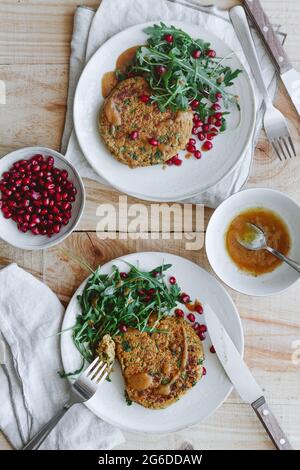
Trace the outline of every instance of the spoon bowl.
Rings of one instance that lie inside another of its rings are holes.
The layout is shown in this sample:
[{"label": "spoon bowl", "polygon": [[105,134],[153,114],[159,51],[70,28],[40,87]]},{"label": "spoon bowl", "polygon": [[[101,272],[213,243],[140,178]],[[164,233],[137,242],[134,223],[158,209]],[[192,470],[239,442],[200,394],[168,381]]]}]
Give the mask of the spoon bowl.
[{"label": "spoon bowl", "polygon": [[236,238],[239,244],[245,248],[249,250],[255,251],[267,248],[267,244],[265,235],[262,229],[254,224],[250,223],[245,223],[247,231],[244,232],[243,236],[238,234]]}]

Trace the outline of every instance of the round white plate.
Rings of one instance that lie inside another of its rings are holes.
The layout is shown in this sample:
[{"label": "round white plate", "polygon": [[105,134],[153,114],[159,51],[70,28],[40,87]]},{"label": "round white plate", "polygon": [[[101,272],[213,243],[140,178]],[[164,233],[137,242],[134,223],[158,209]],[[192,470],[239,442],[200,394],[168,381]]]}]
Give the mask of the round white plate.
[{"label": "round white plate", "polygon": [[243,70],[229,90],[233,93],[239,95],[242,111],[240,124],[237,128],[239,117],[238,111],[232,107],[232,112],[228,119],[228,129],[226,133],[217,137],[214,141],[214,149],[209,152],[204,152],[201,160],[192,159],[186,160],[184,156],[186,152],[182,152],[184,163],[181,167],[167,167],[164,171],[161,165],[143,168],[131,169],[114,158],[102,142],[99,134],[97,122],[98,114],[103,102],[101,91],[101,81],[105,72],[115,69],[116,60],[121,52],[132,46],[145,43],[147,37],[143,30],[146,26],[152,25],[153,22],[135,26],[121,32],[110,39],[97,51],[88,63],[82,74],[77,87],[74,104],[74,123],[77,137],[82,150],[87,159],[96,172],[113,186],[119,190],[143,199],[161,201],[180,200],[200,193],[213,186],[232,171],[236,167],[243,157],[253,132],[255,119],[255,100],[249,76],[236,56],[227,45],[213,34],[194,25],[171,21],[174,25],[184,30],[195,38],[199,37],[211,43],[221,57],[231,56],[226,62],[233,68],[238,68]]},{"label": "round white plate", "polygon": [[232,261],[226,249],[225,240],[225,235],[229,225],[236,216],[243,211],[251,208],[260,207],[266,208],[271,210],[278,214],[284,221],[288,227],[291,238],[291,249],[289,255],[292,259],[300,261],[300,246],[298,241],[300,230],[300,208],[298,204],[286,195],[278,191],[265,188],[252,188],[235,194],[223,202],[216,210],[212,216],[208,225],[206,235],[206,249],[208,258],[211,265],[215,272],[223,282],[233,289],[248,295],[259,296],[271,295],[283,291],[299,280],[299,274],[293,269],[284,263],[279,266],[272,272],[255,277],[239,269]]},{"label": "round white plate", "polygon": [[[205,357],[204,365],[208,373],[184,396],[177,402],[164,410],[151,410],[134,403],[128,406],[124,397],[124,382],[117,360],[111,378],[111,382],[106,381],[99,389],[94,398],[86,404],[97,416],[124,430],[149,433],[166,433],[176,431],[200,422],[216,410],[231,392],[232,386],[218,360],[216,355],[209,352],[211,344],[209,337],[204,341]],[[166,253],[151,252],[135,253],[109,262],[102,267],[103,273],[110,273],[113,264],[118,266],[123,270],[128,270],[128,266],[122,262],[122,259],[134,264],[138,263],[139,267],[144,270],[151,270],[165,262],[173,265],[169,271],[169,275],[175,275],[179,284],[193,299],[198,298],[201,302],[210,304],[227,330],[239,351],[243,354],[244,341],[242,327],[238,313],[230,297],[218,281],[204,270],[195,264],[183,258]],[[81,363],[80,355],[73,343],[70,330],[61,335],[61,351],[64,368],[66,372],[75,370]],[[80,312],[76,295],[82,293],[86,280],[79,288],[71,300],[65,314],[62,330],[72,327],[76,317]],[[199,316],[198,321],[203,322],[203,316]]]}]

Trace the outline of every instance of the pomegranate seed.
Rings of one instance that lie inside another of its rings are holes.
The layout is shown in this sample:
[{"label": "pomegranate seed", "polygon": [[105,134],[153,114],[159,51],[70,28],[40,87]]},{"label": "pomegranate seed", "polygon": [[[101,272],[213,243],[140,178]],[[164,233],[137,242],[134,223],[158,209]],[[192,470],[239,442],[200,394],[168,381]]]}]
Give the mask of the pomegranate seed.
[{"label": "pomegranate seed", "polygon": [[195,311],[199,314],[203,314],[203,309],[202,305],[198,304],[196,304],[195,307]]},{"label": "pomegranate seed", "polygon": [[200,324],[199,330],[202,334],[203,333],[207,332],[207,328],[206,325],[202,324],[201,326]]},{"label": "pomegranate seed", "polygon": [[215,120],[220,120],[221,119],[223,115],[222,112],[217,112],[213,114],[215,115],[213,116],[217,119]]},{"label": "pomegranate seed", "polygon": [[192,56],[193,58],[198,59],[200,58],[201,54],[201,50],[197,49],[193,51]]},{"label": "pomegranate seed", "polygon": [[61,173],[61,175],[63,179],[67,179],[68,177],[68,171],[66,170],[62,170]]},{"label": "pomegranate seed", "polygon": [[214,103],[211,107],[212,110],[217,111],[221,109],[221,107],[218,103]]},{"label": "pomegranate seed", "polygon": [[120,276],[122,279],[126,279],[128,276],[129,275],[125,272],[121,272],[120,275]]},{"label": "pomegranate seed", "polygon": [[135,131],[131,132],[130,136],[131,140],[137,140],[139,136],[139,132],[138,131]]},{"label": "pomegranate seed", "polygon": [[191,102],[191,106],[193,110],[196,109],[199,105],[200,104],[198,100],[194,99],[196,100],[194,100]]},{"label": "pomegranate seed", "polygon": [[150,100],[150,96],[145,94],[143,94],[140,96],[140,100],[144,103],[148,103]]},{"label": "pomegranate seed", "polygon": [[148,141],[150,145],[154,146],[158,146],[158,141],[154,138],[150,138]]},{"label": "pomegranate seed", "polygon": [[4,214],[4,216],[7,220],[8,219],[12,217],[12,212],[8,211],[7,210]]},{"label": "pomegranate seed", "polygon": [[156,73],[161,76],[165,74],[167,72],[167,68],[165,66],[161,65],[160,65],[156,67]]},{"label": "pomegranate seed", "polygon": [[35,227],[32,228],[31,231],[33,235],[39,235],[40,233],[39,228],[35,226]]},{"label": "pomegranate seed", "polygon": [[205,136],[204,133],[200,132],[198,133],[198,137],[200,141],[204,141],[205,140]]},{"label": "pomegranate seed", "polygon": [[204,377],[207,373],[206,369],[203,365],[202,370],[202,374]]},{"label": "pomegranate seed", "polygon": [[152,300],[152,296],[148,295],[146,295],[143,300],[146,302],[148,302]]},{"label": "pomegranate seed", "polygon": [[181,301],[186,304],[187,303],[191,302],[190,301],[190,296],[188,294],[184,293],[182,293],[180,297]]},{"label": "pomegranate seed", "polygon": [[160,275],[160,273],[156,271],[153,271],[152,273],[152,277],[155,278],[159,277]]},{"label": "pomegranate seed", "polygon": [[202,153],[198,150],[194,152],[194,155],[196,159],[201,159],[202,154],[200,154]]},{"label": "pomegranate seed", "polygon": [[165,40],[169,43],[173,43],[174,38],[173,35],[169,34],[166,34],[164,37]]},{"label": "pomegranate seed", "polygon": [[202,148],[204,151],[208,151],[212,149],[213,147],[213,145],[211,141],[205,141],[202,147]]},{"label": "pomegranate seed", "polygon": [[178,317],[184,317],[184,313],[182,309],[177,309],[179,308],[175,309],[175,315]]},{"label": "pomegranate seed", "polygon": [[212,49],[209,49],[206,53],[207,56],[211,58],[214,58],[216,55],[216,51]]},{"label": "pomegranate seed", "polygon": [[194,145],[196,144],[196,140],[194,138],[190,138],[189,140],[189,144]]},{"label": "pomegranate seed", "polygon": [[176,283],[177,282],[175,277],[173,276],[172,275],[169,279],[169,281],[171,285],[175,285]]},{"label": "pomegranate seed", "polygon": [[199,127],[201,126],[196,125],[194,126],[193,126],[192,130],[192,134],[195,135],[197,135],[199,131]]},{"label": "pomegranate seed", "polygon": [[152,297],[155,293],[155,289],[154,288],[150,288],[147,292],[149,296],[150,294]]},{"label": "pomegranate seed", "polygon": [[191,153],[193,153],[197,150],[196,149],[195,145],[189,144],[186,146],[186,150]]},{"label": "pomegranate seed", "polygon": [[173,157],[173,164],[176,166],[181,166],[183,162],[179,158],[175,158],[175,160]]},{"label": "pomegranate seed", "polygon": [[212,140],[215,136],[215,134],[208,133],[206,136],[206,137],[208,140]]},{"label": "pomegranate seed", "polygon": [[215,126],[218,127],[222,127],[222,121],[221,120],[217,120],[215,123]]},{"label": "pomegranate seed", "polygon": [[198,336],[202,342],[203,341],[206,339],[206,335],[203,333],[199,332],[198,335]]},{"label": "pomegranate seed", "polygon": [[53,228],[53,232],[56,234],[57,234],[59,233],[61,229],[61,225],[59,224],[54,224],[52,230]]},{"label": "pomegranate seed", "polygon": [[188,320],[192,323],[196,322],[195,321],[195,315],[192,313],[191,313],[187,315]]},{"label": "pomegranate seed", "polygon": [[46,162],[47,160],[47,164],[51,166],[53,166],[54,162],[54,158],[52,156],[48,156]]},{"label": "pomegranate seed", "polygon": [[215,352],[216,354],[216,351],[213,345],[210,347],[210,352],[214,354]]},{"label": "pomegranate seed", "polygon": [[196,331],[198,331],[200,326],[201,325],[197,322],[196,321],[193,325],[193,329]]},{"label": "pomegranate seed", "polygon": [[127,331],[127,326],[123,324],[120,324],[118,327],[121,333],[126,333]]},{"label": "pomegranate seed", "polygon": [[202,126],[204,133],[205,131],[205,133],[209,131],[210,127],[210,125],[209,124],[205,124]]},{"label": "pomegranate seed", "polygon": [[215,94],[215,96],[217,100],[222,99],[222,93],[218,92]]}]

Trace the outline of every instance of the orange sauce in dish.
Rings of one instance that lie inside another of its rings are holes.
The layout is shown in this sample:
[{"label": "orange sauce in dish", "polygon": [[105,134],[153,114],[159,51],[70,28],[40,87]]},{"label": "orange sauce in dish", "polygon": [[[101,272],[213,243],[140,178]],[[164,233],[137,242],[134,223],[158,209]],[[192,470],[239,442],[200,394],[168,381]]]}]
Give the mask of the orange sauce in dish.
[{"label": "orange sauce in dish", "polygon": [[238,268],[255,276],[260,275],[274,271],[282,262],[273,255],[265,250],[252,251],[245,248],[237,241],[237,236],[247,239],[251,235],[245,223],[252,223],[256,225],[264,231],[268,245],[276,249],[285,255],[288,255],[290,249],[291,243],[290,235],[287,227],[284,221],[277,214],[270,210],[258,207],[252,208],[240,213],[230,224],[225,235],[226,248],[229,255]]},{"label": "orange sauce in dish", "polygon": [[[116,62],[116,70],[118,70],[122,73],[124,73],[129,65],[131,64],[135,56],[136,51],[139,46],[134,46],[121,53]],[[117,84],[118,80],[115,71],[109,71],[104,74],[102,78],[102,95],[104,98],[108,97],[111,92]]]}]

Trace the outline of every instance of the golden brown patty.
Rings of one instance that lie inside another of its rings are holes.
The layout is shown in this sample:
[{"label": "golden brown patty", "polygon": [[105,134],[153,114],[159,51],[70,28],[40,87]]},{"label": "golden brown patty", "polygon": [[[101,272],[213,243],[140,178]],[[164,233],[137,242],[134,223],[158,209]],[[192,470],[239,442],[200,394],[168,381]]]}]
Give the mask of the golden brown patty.
[{"label": "golden brown patty", "polygon": [[[113,90],[106,100],[100,112],[99,119],[99,129],[103,140],[113,155],[121,162],[131,167],[148,166],[164,162],[172,157],[180,150],[184,149],[191,134],[193,123],[193,115],[191,111],[177,112],[167,111],[161,112],[156,104],[142,103],[140,96],[144,94],[150,96],[151,92],[147,83],[142,77],[134,77],[120,82]],[[152,137],[160,143],[156,147],[148,143]],[[133,131],[138,131],[138,137],[135,141],[130,136]]]},{"label": "golden brown patty", "polygon": [[146,332],[141,333],[136,329],[130,328],[124,335],[116,337],[116,355],[121,365],[127,393],[129,398],[145,407],[154,409],[165,408],[176,401],[201,378],[204,355],[201,341],[190,325],[183,319],[170,316],[160,321],[156,328],[161,331],[151,334]]}]

